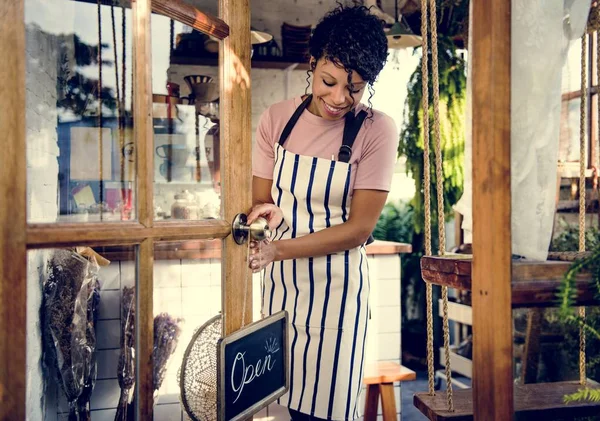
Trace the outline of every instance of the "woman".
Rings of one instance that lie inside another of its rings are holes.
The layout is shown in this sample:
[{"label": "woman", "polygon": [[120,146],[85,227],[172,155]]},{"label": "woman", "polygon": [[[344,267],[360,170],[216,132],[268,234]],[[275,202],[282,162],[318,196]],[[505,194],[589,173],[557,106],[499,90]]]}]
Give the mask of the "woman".
[{"label": "woman", "polygon": [[274,231],[271,241],[254,245],[249,264],[254,271],[265,270],[262,291],[262,311],[266,315],[286,309],[290,317],[290,391],[278,401],[289,408],[293,420],[311,419],[350,420],[359,417],[358,398],[361,388],[364,348],[369,312],[368,302],[369,290],[368,269],[364,245],[373,229],[387,198],[396,156],[398,137],[392,118],[359,103],[366,89],[373,95],[372,86],[387,60],[387,42],[381,21],[362,6],[345,7],[339,6],[324,17],[314,30],[310,41],[312,94],[274,104],[263,114],[258,127],[253,159],[253,209],[249,216],[250,221],[261,215],[266,217]]}]

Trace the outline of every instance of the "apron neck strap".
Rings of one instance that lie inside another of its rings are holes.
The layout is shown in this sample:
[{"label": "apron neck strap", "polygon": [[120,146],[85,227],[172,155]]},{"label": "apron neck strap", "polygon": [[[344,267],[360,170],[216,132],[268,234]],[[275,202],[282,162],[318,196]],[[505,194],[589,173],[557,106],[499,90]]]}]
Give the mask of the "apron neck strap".
[{"label": "apron neck strap", "polygon": [[352,154],[352,146],[356,138],[364,120],[368,113],[362,109],[356,116],[353,111],[348,112],[345,117],[345,122],[343,134],[343,141],[338,153],[338,160],[342,162],[348,163]]},{"label": "apron neck strap", "polygon": [[306,98],[296,110],[290,119],[287,123],[284,129],[281,134],[279,141],[279,145],[283,146],[283,145],[289,136],[293,128],[299,119],[304,110],[308,107],[312,99],[312,94],[306,97]]},{"label": "apron neck strap", "polygon": [[[338,154],[338,160],[345,163],[349,162],[352,152],[352,146],[356,138],[362,124],[367,115],[367,111],[361,110],[356,116],[353,110],[346,114],[343,135],[343,141]],[[312,94],[307,96],[296,110],[285,126],[280,136],[279,145],[283,146],[301,115],[311,102],[312,98]]]}]

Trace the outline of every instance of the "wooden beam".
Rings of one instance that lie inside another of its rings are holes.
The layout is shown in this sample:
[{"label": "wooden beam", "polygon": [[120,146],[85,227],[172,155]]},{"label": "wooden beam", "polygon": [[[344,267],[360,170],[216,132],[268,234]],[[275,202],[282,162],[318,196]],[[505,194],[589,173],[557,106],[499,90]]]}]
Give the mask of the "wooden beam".
[{"label": "wooden beam", "polygon": [[24,0],[0,1],[0,53],[3,60],[0,70],[0,124],[4,138],[0,163],[0,257],[0,420],[25,420],[26,372],[26,312],[27,260],[25,240],[26,215],[25,100],[25,45]]},{"label": "wooden beam", "polygon": [[504,421],[513,419],[512,327],[511,294],[511,157],[510,153],[511,71],[511,2],[504,0],[489,0],[472,2],[473,42],[472,60],[473,92],[472,110],[473,116],[473,283],[472,291],[473,313],[473,402],[475,420]]},{"label": "wooden beam", "polygon": [[153,223],[154,182],[153,163],[154,151],[152,113],[153,108],[152,93],[152,60],[151,37],[151,0],[137,0],[133,9],[134,65],[133,93],[134,131],[136,150],[136,179],[137,215],[139,222],[146,227],[151,227]]},{"label": "wooden beam", "polygon": [[152,353],[154,340],[153,336],[154,330],[153,298],[154,286],[153,282],[154,254],[154,243],[152,239],[145,239],[139,247],[136,280],[136,295],[137,299],[136,316],[136,367],[137,379],[138,419],[143,420],[153,420],[153,409],[154,405],[153,390],[153,364]]},{"label": "wooden beam", "polygon": [[152,228],[148,228],[138,223],[106,224],[32,224],[27,229],[27,245],[28,249],[59,247],[74,245],[102,245],[137,244],[146,238],[152,238],[156,241],[174,241],[188,239],[200,239],[223,238],[229,235],[231,228],[230,224],[222,220],[204,220],[200,221],[175,222],[171,223],[164,222],[158,223]]},{"label": "wooden beam", "polygon": [[[227,24],[219,18],[200,11],[183,0],[152,0],[152,12],[159,14],[183,23],[199,31],[221,40],[227,37],[229,33],[229,28]],[[131,0],[122,0],[120,4],[124,4],[127,9],[131,7]],[[114,0],[101,0],[102,4],[108,6],[113,4]],[[80,2],[96,4],[98,0],[74,0]]]},{"label": "wooden beam", "polygon": [[[576,90],[578,91],[566,92],[568,93],[563,93],[561,98],[563,102],[566,101],[576,100],[581,98],[581,90]],[[600,90],[598,86],[592,86],[588,88],[588,94],[597,94]]]},{"label": "wooden beam", "polygon": [[[229,34],[230,28],[223,20],[198,10],[194,7],[181,0],[152,0],[152,11],[163,15],[183,23],[199,31],[212,36],[220,40],[225,39]],[[250,28],[247,32],[250,33]]]},{"label": "wooden beam", "polygon": [[[222,173],[222,198],[225,221],[231,221],[238,212],[247,212],[251,206],[252,185],[251,162],[251,107],[250,58],[251,47],[250,36],[250,11],[249,0],[219,0],[220,17],[229,24],[231,33],[219,46],[221,135],[221,162],[226,163],[226,169]],[[252,287],[247,268],[246,247],[239,247],[230,236],[224,240],[224,248],[222,272],[222,306],[224,318],[223,329],[225,334],[229,334],[239,329],[242,325],[242,307],[246,309],[245,322],[250,323],[252,312]]]}]

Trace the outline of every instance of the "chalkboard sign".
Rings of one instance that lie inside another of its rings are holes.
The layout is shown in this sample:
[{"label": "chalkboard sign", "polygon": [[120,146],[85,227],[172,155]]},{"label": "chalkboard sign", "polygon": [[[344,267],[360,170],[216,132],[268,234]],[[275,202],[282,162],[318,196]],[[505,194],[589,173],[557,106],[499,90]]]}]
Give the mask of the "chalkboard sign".
[{"label": "chalkboard sign", "polygon": [[288,351],[288,315],[287,311],[282,311],[254,323],[220,340],[218,346],[219,357],[218,362],[218,421],[237,421],[247,418],[260,410],[287,392],[289,386],[288,371],[289,356]]}]

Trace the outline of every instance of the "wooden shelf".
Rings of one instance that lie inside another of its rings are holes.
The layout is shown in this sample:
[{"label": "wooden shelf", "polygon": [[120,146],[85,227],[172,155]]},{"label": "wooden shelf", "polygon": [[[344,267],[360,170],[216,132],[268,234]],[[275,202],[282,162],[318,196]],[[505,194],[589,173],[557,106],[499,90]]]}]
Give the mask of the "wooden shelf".
[{"label": "wooden shelf", "polygon": [[[283,59],[275,59],[267,60],[256,58],[251,61],[251,68],[268,69],[277,69],[284,70],[290,68],[297,70],[308,70],[309,66],[308,62],[295,62]],[[174,55],[171,60],[171,65],[190,65],[203,66],[218,67],[218,57],[202,57],[180,56]]]},{"label": "wooden shelf", "polygon": [[[549,383],[514,385],[514,404],[515,414],[519,415],[519,419],[552,420],[561,418],[570,419],[597,415],[600,411],[600,403],[586,402],[576,402],[565,404],[563,400],[565,395],[573,393],[583,387],[577,382],[558,382]],[[413,404],[431,421],[443,421],[447,420],[458,421],[473,420],[472,388],[462,390],[455,390],[453,394],[454,412],[448,412],[446,392],[437,392],[435,396],[431,396],[426,392],[414,394]]]},{"label": "wooden shelf", "polygon": [[[529,307],[549,307],[556,306],[556,295],[563,276],[570,266],[572,262],[556,261],[548,261],[544,262],[516,260],[512,262],[512,308]],[[445,286],[462,290],[471,290],[471,271],[472,255],[447,255],[445,256],[426,256],[421,258],[421,270],[423,279],[434,284]],[[576,280],[577,298],[576,305],[598,305],[591,283],[592,277],[590,273],[581,273]]]}]

